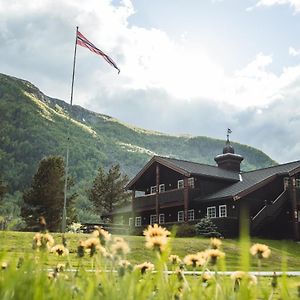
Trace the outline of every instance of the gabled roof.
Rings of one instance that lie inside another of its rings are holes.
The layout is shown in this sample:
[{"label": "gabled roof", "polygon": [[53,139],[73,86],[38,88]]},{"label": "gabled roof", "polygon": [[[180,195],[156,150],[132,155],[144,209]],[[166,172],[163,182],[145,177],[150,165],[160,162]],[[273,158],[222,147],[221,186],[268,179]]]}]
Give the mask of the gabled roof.
[{"label": "gabled roof", "polygon": [[169,168],[183,175],[188,177],[193,176],[203,176],[217,178],[230,181],[235,182],[239,180],[239,174],[236,172],[225,170],[214,166],[193,162],[166,157],[158,156],[154,156],[135,177],[127,184],[126,189],[131,189],[138,180],[147,170],[152,164],[156,162]]},{"label": "gabled roof", "polygon": [[300,160],[292,162],[275,166],[261,169],[242,173],[240,175],[240,181],[231,185],[231,186],[225,188],[204,198],[198,198],[194,200],[215,200],[225,198],[232,198],[236,200],[246,195],[264,185],[275,178],[277,176],[284,175],[291,176],[300,171]]}]

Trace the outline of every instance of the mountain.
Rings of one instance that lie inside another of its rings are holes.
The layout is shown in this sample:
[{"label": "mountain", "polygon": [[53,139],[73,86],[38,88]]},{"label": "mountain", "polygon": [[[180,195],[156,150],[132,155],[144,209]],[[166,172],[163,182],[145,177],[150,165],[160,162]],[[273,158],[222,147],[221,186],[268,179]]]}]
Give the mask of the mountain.
[{"label": "mountain", "polygon": [[[215,165],[214,156],[220,154],[224,145],[224,141],[205,137],[174,136],[146,130],[125,124],[109,116],[93,112],[76,105],[72,107],[72,111],[69,116],[70,107],[66,102],[46,96],[36,87],[27,81],[0,74],[0,169],[2,178],[8,183],[11,193],[17,190],[22,191],[30,185],[32,177],[36,170],[38,163],[45,155],[65,155],[68,130],[70,134],[70,171],[79,189],[87,188],[101,164],[106,168],[114,164],[119,163],[123,172],[132,177],[155,154]],[[246,157],[241,168],[247,170],[270,166],[277,163],[261,151],[245,145],[233,143],[236,152]]]}]

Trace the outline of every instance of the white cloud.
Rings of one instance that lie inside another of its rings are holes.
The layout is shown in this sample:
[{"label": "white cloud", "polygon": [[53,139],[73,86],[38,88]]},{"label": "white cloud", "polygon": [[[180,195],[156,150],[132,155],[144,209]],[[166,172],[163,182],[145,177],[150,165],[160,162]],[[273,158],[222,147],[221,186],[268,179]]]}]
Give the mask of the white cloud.
[{"label": "white cloud", "polygon": [[[300,0],[259,0],[256,5],[256,7],[264,6],[268,6],[268,7],[276,5],[288,5],[292,7],[296,13],[299,12],[300,12]],[[251,10],[251,8],[247,9],[250,10]]]},{"label": "white cloud", "polygon": [[294,56],[299,56],[300,54],[300,49],[296,49],[293,47],[289,47],[289,51],[288,49],[289,53],[289,55]]}]

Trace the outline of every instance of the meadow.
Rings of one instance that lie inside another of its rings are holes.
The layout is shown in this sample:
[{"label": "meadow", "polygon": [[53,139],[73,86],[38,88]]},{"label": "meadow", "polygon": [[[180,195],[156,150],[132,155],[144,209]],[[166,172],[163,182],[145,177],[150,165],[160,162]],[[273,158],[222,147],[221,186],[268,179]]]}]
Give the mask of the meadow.
[{"label": "meadow", "polygon": [[[32,240],[36,233],[31,233],[0,231],[0,299],[147,299],[300,299],[300,278],[283,276],[263,277],[256,277],[249,275],[248,271],[300,271],[300,245],[292,241],[285,241],[250,239],[246,237],[240,240],[228,239],[221,240],[221,245],[213,246],[211,239],[198,237],[192,238],[167,238],[161,229],[145,237],[141,236],[125,236],[117,237],[108,235],[92,237],[92,235],[69,233],[65,235],[66,241],[66,249],[62,245],[62,235],[58,233],[52,233],[55,242],[50,246],[55,250],[50,253],[46,242],[42,240]],[[267,245],[270,253],[266,258],[261,255],[251,255],[249,250],[253,244],[259,245],[263,244]],[[241,271],[229,276],[220,276],[217,271]],[[177,255],[176,262],[169,259],[171,255]],[[174,271],[168,276],[165,271]],[[68,256],[63,250],[68,249]],[[189,276],[184,271],[190,271]],[[181,262],[177,261],[180,257]]]}]

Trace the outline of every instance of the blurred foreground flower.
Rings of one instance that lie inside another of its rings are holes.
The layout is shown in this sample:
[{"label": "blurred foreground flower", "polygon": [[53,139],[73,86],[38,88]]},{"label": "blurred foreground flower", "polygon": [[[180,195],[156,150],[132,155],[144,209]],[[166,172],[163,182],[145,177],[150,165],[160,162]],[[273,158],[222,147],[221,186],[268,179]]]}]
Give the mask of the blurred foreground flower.
[{"label": "blurred foreground flower", "polygon": [[63,246],[65,245],[55,245],[55,246],[51,248],[50,252],[53,253],[54,253],[59,256],[65,256],[69,254],[69,250],[65,247]]},{"label": "blurred foreground flower", "polygon": [[189,254],[184,257],[183,262],[188,266],[193,266],[191,267],[196,268],[197,266],[201,266],[205,265],[206,261],[204,258],[197,254]]},{"label": "blurred foreground flower", "polygon": [[93,236],[96,237],[98,237],[100,241],[101,245],[105,246],[107,242],[111,240],[111,234],[109,232],[98,226],[95,226],[95,231],[93,232]]},{"label": "blurred foreground flower", "polygon": [[111,251],[113,255],[123,257],[130,252],[130,249],[127,243],[122,239],[123,240],[116,240],[118,241],[111,245]]},{"label": "blurred foreground flower", "polygon": [[221,259],[225,257],[225,253],[217,249],[210,249],[206,251],[207,257],[209,261],[210,261],[212,265],[215,265],[216,264],[218,259]]},{"label": "blurred foreground flower", "polygon": [[257,284],[257,277],[255,276],[242,271],[237,271],[231,274],[231,279],[234,280],[234,290],[237,291],[238,291],[239,287],[242,282],[246,283],[249,287]]},{"label": "blurred foreground flower", "polygon": [[181,260],[178,255],[170,255],[168,259],[169,259],[169,260],[173,265],[177,265],[181,263]]},{"label": "blurred foreground flower", "polygon": [[257,257],[258,259],[267,258],[270,256],[271,252],[271,251],[267,245],[256,243],[250,248],[250,252],[252,255]]},{"label": "blurred foreground flower", "polygon": [[167,238],[170,234],[170,232],[164,228],[161,227],[156,224],[152,225],[154,226],[149,225],[148,227],[143,233],[145,237],[146,241],[146,247],[154,250],[160,252],[164,251],[166,247],[168,241]]},{"label": "blurred foreground flower", "polygon": [[54,240],[51,234],[47,233],[36,233],[33,239],[33,243],[32,245],[33,249],[38,249],[36,250],[42,249],[42,250],[46,249],[50,250],[51,248],[54,244]]},{"label": "blurred foreground flower", "polygon": [[222,244],[222,241],[219,239],[215,238],[211,238],[210,240],[210,244],[212,249],[219,249]]},{"label": "blurred foreground flower", "polygon": [[154,265],[152,263],[148,262],[144,262],[144,263],[136,265],[134,269],[137,269],[141,271],[141,274],[144,274],[145,272],[149,272],[154,270]]}]

